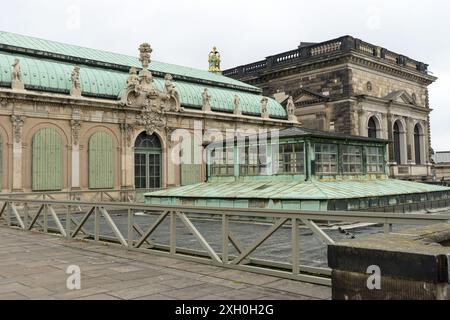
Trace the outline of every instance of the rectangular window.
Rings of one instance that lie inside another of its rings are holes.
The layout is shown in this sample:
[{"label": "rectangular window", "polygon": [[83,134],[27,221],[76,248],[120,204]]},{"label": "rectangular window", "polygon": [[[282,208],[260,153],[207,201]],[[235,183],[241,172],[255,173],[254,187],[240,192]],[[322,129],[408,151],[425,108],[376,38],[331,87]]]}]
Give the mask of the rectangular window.
[{"label": "rectangular window", "polygon": [[240,154],[239,161],[240,175],[244,176],[248,176],[263,175],[267,174],[267,145],[253,145],[251,146],[242,146],[239,148]]},{"label": "rectangular window", "polygon": [[338,150],[337,145],[333,144],[315,144],[315,155],[316,159],[315,164],[316,173],[320,175],[334,175],[338,174]]},{"label": "rectangular window", "polygon": [[362,147],[354,146],[344,145],[341,148],[342,152],[342,156],[343,174],[363,174],[363,166],[362,151]]},{"label": "rectangular window", "polygon": [[210,161],[211,167],[211,176],[234,176],[234,148],[221,148],[219,149],[214,149],[211,153],[211,157]]},{"label": "rectangular window", "polygon": [[367,147],[366,151],[367,173],[373,173],[371,174],[378,173],[383,173],[385,172],[384,167],[384,155],[383,148],[377,147]]},{"label": "rectangular window", "polygon": [[276,154],[277,150],[277,145],[273,145],[272,149],[273,153],[274,173],[279,174],[294,174],[303,175],[305,172],[305,162],[304,143],[296,143],[294,144],[280,144],[278,147],[278,154]]}]

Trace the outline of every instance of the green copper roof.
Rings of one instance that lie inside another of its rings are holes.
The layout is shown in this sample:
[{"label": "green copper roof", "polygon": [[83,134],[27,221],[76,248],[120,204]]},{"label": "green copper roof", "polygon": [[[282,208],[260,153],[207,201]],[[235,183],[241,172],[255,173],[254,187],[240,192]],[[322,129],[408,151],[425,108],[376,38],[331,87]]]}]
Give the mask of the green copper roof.
[{"label": "green copper roof", "polygon": [[[16,57],[20,59],[23,80],[27,89],[65,93],[69,93],[71,88],[70,76],[74,66],[69,63],[8,53],[0,53],[0,85],[9,87],[11,83],[12,65]],[[214,111],[232,112],[234,108],[233,103],[234,95],[238,95],[241,102],[240,106],[244,114],[260,116],[260,103],[262,96],[253,93],[231,89],[206,85],[184,81],[173,81],[180,95],[182,106],[196,108],[202,108],[202,95],[204,88],[208,88],[208,92],[211,97],[211,106]],[[83,95],[118,99],[125,88],[128,73],[118,71],[87,66],[80,66],[80,78]],[[284,108],[273,99],[269,99],[268,108],[270,116],[276,118],[286,118],[286,112]],[[163,91],[164,79],[155,77],[154,81],[157,88]]]},{"label": "green copper roof", "polygon": [[423,193],[441,191],[449,191],[449,188],[413,182],[390,179],[379,179],[373,180],[325,181],[310,181],[306,182],[290,181],[271,181],[267,180],[246,182],[217,182],[205,183],[181,187],[158,191],[146,194],[146,197],[201,198],[230,199],[265,199],[288,200],[319,200],[368,198],[371,197],[388,196]]},{"label": "green copper roof", "polygon": [[[112,69],[120,66],[128,68],[133,67],[141,68],[141,64],[137,57],[130,56],[94,49],[56,42],[12,33],[0,31],[0,50],[5,50],[16,53],[24,53],[28,55],[33,55],[46,58],[62,60],[74,64],[95,65]],[[212,84],[223,85],[237,89],[259,93],[261,89],[222,75],[202,70],[171,64],[156,61],[152,61],[150,67],[151,71],[158,72],[164,74],[168,73],[177,76],[203,80]]]}]

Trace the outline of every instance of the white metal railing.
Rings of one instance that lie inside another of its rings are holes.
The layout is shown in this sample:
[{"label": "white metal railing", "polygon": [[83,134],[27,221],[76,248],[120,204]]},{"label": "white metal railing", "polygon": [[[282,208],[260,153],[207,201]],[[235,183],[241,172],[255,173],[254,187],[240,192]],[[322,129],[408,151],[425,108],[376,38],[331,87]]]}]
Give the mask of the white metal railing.
[{"label": "white metal railing", "polygon": [[[328,245],[336,243],[324,230],[320,222],[370,223],[383,225],[386,233],[392,232],[392,225],[426,225],[450,220],[450,215],[369,213],[365,212],[328,212],[257,209],[209,208],[204,207],[162,206],[116,202],[89,202],[42,199],[12,198],[1,194],[0,199],[0,219],[6,226],[58,235],[73,240],[88,240],[96,242],[105,242],[131,250],[165,255],[219,266],[330,286],[331,269],[304,265],[300,253],[300,227],[307,228],[324,243]],[[266,259],[258,259],[252,254],[281,227],[291,227],[291,262],[270,261]],[[251,245],[243,245],[231,228],[230,221],[240,217],[252,217],[266,220],[270,227],[256,236]],[[215,244],[204,237],[205,230],[194,224],[192,214],[218,217],[221,222],[220,231],[215,237]],[[177,245],[177,226],[179,222],[186,227],[199,243],[202,249]],[[168,243],[156,243],[150,238],[168,219]],[[110,233],[105,233],[106,226]],[[144,212],[148,214],[135,215]]]}]

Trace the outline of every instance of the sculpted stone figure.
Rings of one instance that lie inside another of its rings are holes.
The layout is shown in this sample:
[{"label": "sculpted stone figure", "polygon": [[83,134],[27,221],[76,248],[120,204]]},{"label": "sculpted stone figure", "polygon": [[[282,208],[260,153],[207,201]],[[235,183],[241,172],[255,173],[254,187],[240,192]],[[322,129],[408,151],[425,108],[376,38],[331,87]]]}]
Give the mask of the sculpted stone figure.
[{"label": "sculpted stone figure", "polygon": [[71,80],[72,84],[71,95],[74,96],[81,96],[81,92],[80,73],[80,68],[77,66],[75,66],[71,74]]},{"label": "sculpted stone figure", "polygon": [[137,88],[139,85],[139,77],[138,77],[136,68],[132,67],[129,71],[129,76],[127,80],[127,88]]},{"label": "sculpted stone figure", "polygon": [[216,47],[213,47],[213,50],[210,52],[209,57],[209,71],[212,72],[221,72],[220,65],[221,61],[221,57],[219,52],[218,52]]},{"label": "sculpted stone figure", "polygon": [[291,95],[288,99],[287,106],[286,104],[286,109],[288,116],[288,120],[293,122],[297,122],[298,120],[296,116],[295,115],[295,104],[292,96]]},{"label": "sculpted stone figure", "polygon": [[268,98],[264,97],[261,101],[261,114],[262,118],[269,118],[268,107]]},{"label": "sculpted stone figure", "polygon": [[23,90],[25,89],[24,84],[22,80],[21,68],[20,64],[20,60],[16,58],[13,65],[12,66],[12,80],[11,85],[13,90]]},{"label": "sculpted stone figure", "polygon": [[235,95],[233,100],[234,110],[234,114],[237,115],[241,115],[242,113],[241,109],[240,108],[240,99],[238,95]]},{"label": "sculpted stone figure", "polygon": [[174,96],[176,92],[175,86],[174,86],[172,81],[173,79],[173,77],[169,74],[168,73],[165,77],[165,89],[164,89],[166,94],[170,96]]},{"label": "sculpted stone figure", "polygon": [[13,65],[12,64],[13,69],[12,74],[12,80],[15,81],[22,81],[21,71],[20,60],[16,58]]},{"label": "sculpted stone figure", "polygon": [[202,94],[203,102],[203,106],[202,110],[208,112],[212,111],[211,110],[211,108],[210,101],[211,97],[208,93],[208,89],[206,88],[205,88],[203,93]]}]

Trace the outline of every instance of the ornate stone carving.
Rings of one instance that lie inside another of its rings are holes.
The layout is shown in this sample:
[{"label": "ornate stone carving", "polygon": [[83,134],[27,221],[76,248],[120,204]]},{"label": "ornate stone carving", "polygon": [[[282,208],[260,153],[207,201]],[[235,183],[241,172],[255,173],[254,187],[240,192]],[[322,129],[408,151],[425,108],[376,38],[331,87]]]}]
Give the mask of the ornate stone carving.
[{"label": "ornate stone carving", "polygon": [[202,94],[203,103],[202,110],[206,112],[210,112],[211,110],[211,105],[210,103],[211,97],[208,93],[208,89],[206,88],[205,88],[203,93]]},{"label": "ornate stone carving", "polygon": [[208,61],[209,63],[209,72],[220,73],[221,71],[220,67],[221,61],[221,57],[219,52],[218,52],[216,47],[213,47],[213,50],[210,52]]},{"label": "ornate stone carving", "polygon": [[77,97],[81,96],[81,92],[80,73],[80,68],[77,66],[75,66],[71,74],[71,78],[72,86],[70,94],[71,96],[75,96]]},{"label": "ornate stone carving", "polygon": [[288,120],[292,122],[298,122],[298,118],[295,115],[295,104],[292,96],[289,96],[286,107],[286,109],[288,116]]},{"label": "ornate stone carving", "polygon": [[15,141],[16,143],[20,143],[22,138],[22,130],[25,120],[25,116],[17,115],[13,115],[12,114],[11,119],[14,135]]},{"label": "ornate stone carving", "polygon": [[8,103],[8,100],[6,98],[2,98],[1,100],[0,98],[0,104],[2,107],[6,107]]},{"label": "ornate stone carving", "polygon": [[73,145],[77,146],[78,145],[79,145],[80,132],[81,128],[81,121],[77,120],[71,120],[72,137]]},{"label": "ornate stone carving", "polygon": [[240,99],[238,95],[235,95],[233,100],[234,112],[235,115],[241,115],[242,113],[240,106]]},{"label": "ornate stone carving", "polygon": [[146,69],[148,68],[151,62],[151,54],[153,51],[153,50],[150,45],[151,44],[146,43],[142,43],[139,48],[140,54],[140,61],[141,63],[143,68]]},{"label": "ornate stone carving", "polygon": [[129,76],[127,80],[127,88],[136,88],[138,85],[139,87],[139,77],[137,73],[137,69],[133,67],[129,69]]},{"label": "ornate stone carving", "polygon": [[267,119],[269,118],[268,105],[268,98],[264,97],[263,97],[261,101],[261,116],[262,118]]},{"label": "ornate stone carving", "polygon": [[11,86],[13,90],[23,90],[25,89],[24,84],[22,80],[21,68],[20,64],[20,60],[16,58],[13,65],[12,66],[12,79]]},{"label": "ornate stone carving", "polygon": [[120,125],[121,127],[122,133],[125,138],[126,144],[129,149],[132,145],[132,141],[134,130],[134,126],[131,124],[125,123]]},{"label": "ornate stone carving", "polygon": [[121,98],[120,106],[124,107],[141,108],[141,113],[135,117],[138,124],[144,127],[148,134],[152,134],[157,130],[161,129],[166,125],[165,112],[177,112],[181,111],[181,104],[179,94],[172,81],[173,77],[168,74],[165,76],[164,89],[163,91],[158,90],[154,85],[152,73],[148,69],[151,61],[150,56],[152,49],[148,43],[144,43],[139,47],[140,55],[140,59],[143,69],[137,74],[136,68],[131,68],[126,88]]}]

